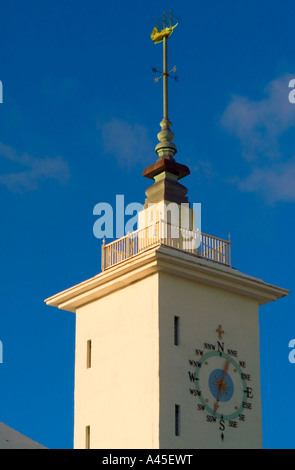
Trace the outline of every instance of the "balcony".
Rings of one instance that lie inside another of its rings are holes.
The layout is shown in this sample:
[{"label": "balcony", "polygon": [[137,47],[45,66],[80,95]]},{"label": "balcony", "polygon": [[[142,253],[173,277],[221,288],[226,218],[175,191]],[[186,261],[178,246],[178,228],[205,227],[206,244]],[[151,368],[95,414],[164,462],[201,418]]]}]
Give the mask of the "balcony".
[{"label": "balcony", "polygon": [[127,234],[127,235],[108,244],[103,239],[102,250],[102,271],[118,264],[144,251],[157,245],[162,245],[170,247],[190,253],[194,256],[203,258],[229,266],[231,266],[231,241],[222,239],[202,233],[198,231],[194,231],[172,225],[164,221],[158,221],[152,225]]}]

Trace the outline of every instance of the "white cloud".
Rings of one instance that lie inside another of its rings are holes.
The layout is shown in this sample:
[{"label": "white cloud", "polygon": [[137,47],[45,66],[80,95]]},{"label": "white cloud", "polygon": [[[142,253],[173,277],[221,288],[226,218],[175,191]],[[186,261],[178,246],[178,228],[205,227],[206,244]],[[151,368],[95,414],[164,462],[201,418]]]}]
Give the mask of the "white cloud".
[{"label": "white cloud", "polygon": [[262,193],[267,200],[271,203],[278,201],[295,201],[295,157],[287,161],[277,164],[275,164],[268,168],[267,167],[261,168],[253,168],[252,172],[243,179],[235,178],[234,181],[241,191]]},{"label": "white cloud", "polygon": [[216,173],[212,164],[211,161],[202,159],[198,159],[197,163],[190,165],[190,170],[195,173],[195,177],[201,179],[212,180],[215,176],[216,178]]},{"label": "white cloud", "polygon": [[150,161],[150,155],[153,149],[153,145],[148,134],[148,130],[145,126],[136,123],[131,124],[121,119],[114,118],[102,125],[101,129],[104,149],[105,153],[110,155],[116,159],[121,167],[130,167],[135,165],[138,163],[146,163]]},{"label": "white cloud", "polygon": [[[262,192],[267,199],[273,202],[279,200],[295,200],[295,162],[294,157],[282,144],[282,138],[290,129],[295,128],[295,106],[290,103],[288,97],[290,90],[288,86],[291,77],[286,75],[269,83],[265,90],[265,98],[258,101],[239,96],[234,96],[224,112],[221,121],[223,127],[240,141],[242,149],[242,156],[249,164],[250,173],[244,178],[232,178],[241,190]],[[294,137],[292,151],[295,143]]]},{"label": "white cloud", "polygon": [[62,184],[67,182],[69,178],[69,168],[67,162],[60,157],[50,158],[51,157],[41,158],[33,157],[27,153],[19,154],[11,147],[0,142],[0,157],[5,158],[22,166],[26,167],[26,169],[22,171],[17,171],[0,175],[0,183],[6,186],[11,192],[25,192],[35,190],[38,188],[41,181],[47,179],[53,179]]}]

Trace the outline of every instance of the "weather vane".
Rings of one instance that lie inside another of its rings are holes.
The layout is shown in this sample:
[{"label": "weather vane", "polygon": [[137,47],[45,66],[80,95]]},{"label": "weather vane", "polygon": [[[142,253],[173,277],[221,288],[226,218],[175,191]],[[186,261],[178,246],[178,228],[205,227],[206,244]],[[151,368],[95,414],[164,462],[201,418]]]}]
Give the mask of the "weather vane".
[{"label": "weather vane", "polygon": [[163,71],[161,72],[152,66],[152,71],[161,75],[156,77],[154,81],[158,82],[160,78],[163,78],[163,118],[160,124],[162,130],[157,135],[160,142],[157,145],[155,150],[158,155],[160,160],[163,159],[174,161],[174,156],[177,151],[177,149],[173,141],[174,135],[171,129],[171,123],[168,117],[168,77],[172,78],[177,82],[179,77],[171,75],[171,72],[176,72],[176,65],[168,73],[167,62],[167,42],[169,38],[178,24],[178,22],[173,21],[171,9],[170,11],[170,16],[167,22],[166,11],[164,11],[162,30],[159,26],[160,21],[151,33],[151,40],[156,44],[163,42]]},{"label": "weather vane", "polygon": [[168,77],[172,78],[176,81],[178,81],[178,76],[170,76],[171,72],[176,72],[176,65],[168,73],[167,68],[167,40],[174,30],[179,23],[172,25],[173,19],[172,15],[172,11],[170,10],[169,24],[167,24],[166,11],[164,11],[163,20],[163,28],[159,31],[159,22],[153,30],[151,34],[151,39],[155,44],[163,42],[163,72],[161,72],[152,66],[152,71],[161,75],[155,78],[155,82],[158,82],[160,78],[163,78],[163,101],[164,115],[164,119],[168,119]]},{"label": "weather vane", "polygon": [[173,78],[176,81],[178,81],[178,76],[171,76],[171,72],[176,72],[176,66],[172,67],[174,68],[167,73],[167,39],[172,33],[178,24],[172,25],[172,11],[170,10],[169,24],[167,26],[166,13],[164,10],[163,19],[163,27],[159,32],[159,20],[156,27],[152,30],[151,37],[152,41],[156,44],[163,41],[164,60],[163,63],[163,72],[159,71],[154,67],[152,67],[152,71],[161,75],[155,78],[155,82],[158,82],[160,78],[169,77]]}]

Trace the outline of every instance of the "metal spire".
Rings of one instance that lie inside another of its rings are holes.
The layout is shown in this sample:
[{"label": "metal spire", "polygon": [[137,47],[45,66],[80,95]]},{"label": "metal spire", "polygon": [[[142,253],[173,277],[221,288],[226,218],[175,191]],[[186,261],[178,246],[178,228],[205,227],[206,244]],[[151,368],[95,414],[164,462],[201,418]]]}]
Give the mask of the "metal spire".
[{"label": "metal spire", "polygon": [[171,129],[171,124],[168,113],[168,77],[172,78],[176,80],[179,78],[170,74],[176,71],[176,66],[168,73],[168,58],[167,47],[168,39],[177,25],[172,26],[172,17],[171,13],[168,26],[166,15],[164,12],[163,29],[159,31],[158,27],[154,28],[151,34],[151,39],[155,44],[163,42],[163,72],[159,72],[156,68],[152,68],[153,72],[157,72],[161,75],[155,79],[156,83],[160,78],[163,78],[163,118],[160,124],[161,130],[158,134],[159,143],[156,145],[155,150],[158,156],[158,160],[143,171],[143,176],[155,181],[146,191],[146,195],[145,208],[151,203],[156,203],[160,201],[165,201],[174,202],[179,204],[188,203],[187,192],[187,188],[178,181],[191,173],[188,167],[175,161],[174,156],[178,150],[173,142],[174,135]]},{"label": "metal spire", "polygon": [[[177,151],[175,144],[173,143],[174,135],[170,128],[172,124],[169,119],[168,112],[168,79],[170,72],[168,72],[168,55],[167,46],[168,38],[172,33],[178,23],[172,26],[172,17],[170,13],[170,25],[166,27],[166,14],[164,11],[163,28],[160,32],[156,26],[151,35],[152,41],[156,44],[163,41],[163,70],[162,74],[163,80],[163,118],[160,124],[162,130],[158,134],[159,143],[155,149],[160,159],[167,159],[174,160],[174,156]],[[175,66],[172,70],[173,71],[177,70]],[[176,80],[179,77],[171,77]],[[153,71],[157,71],[155,68]]]}]

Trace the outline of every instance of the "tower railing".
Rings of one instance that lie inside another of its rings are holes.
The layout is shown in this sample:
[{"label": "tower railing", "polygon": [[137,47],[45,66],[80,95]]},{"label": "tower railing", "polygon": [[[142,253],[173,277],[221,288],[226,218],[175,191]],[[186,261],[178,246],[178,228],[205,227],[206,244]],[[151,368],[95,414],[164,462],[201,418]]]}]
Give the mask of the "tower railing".
[{"label": "tower railing", "polygon": [[225,240],[196,231],[190,230],[170,224],[161,220],[151,225],[127,234],[127,235],[108,244],[103,239],[102,250],[102,271],[113,266],[150,248],[156,245],[162,245],[172,247],[192,254],[198,257],[205,258],[220,263],[231,266],[231,241]]}]

